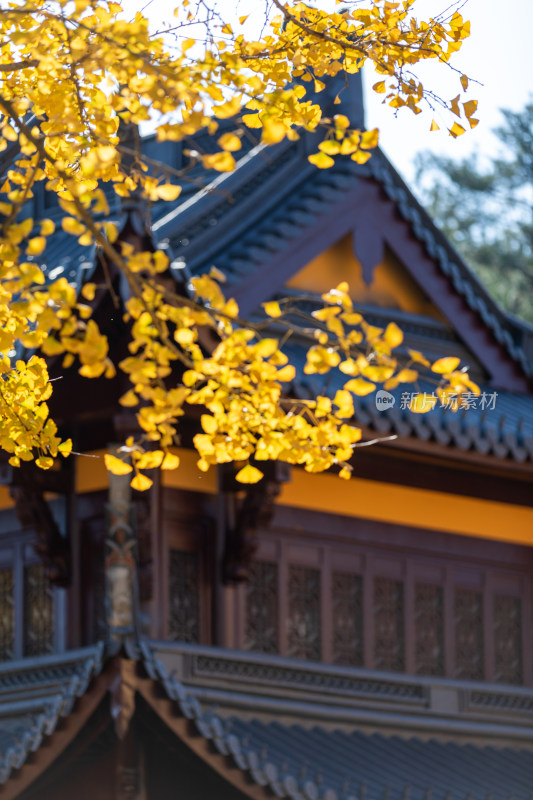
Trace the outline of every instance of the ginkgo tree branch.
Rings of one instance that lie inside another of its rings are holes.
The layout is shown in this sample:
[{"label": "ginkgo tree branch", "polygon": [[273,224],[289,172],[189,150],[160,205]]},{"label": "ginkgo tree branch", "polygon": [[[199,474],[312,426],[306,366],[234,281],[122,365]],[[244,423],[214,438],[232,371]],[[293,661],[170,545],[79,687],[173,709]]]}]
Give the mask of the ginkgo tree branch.
[{"label": "ginkgo tree branch", "polygon": [[[227,461],[246,462],[237,479],[253,483],[262,476],[252,461],[279,458],[314,472],[338,466],[342,477],[350,477],[349,460],[362,435],[354,420],[353,397],[415,381],[425,371],[437,379],[442,399],[477,390],[454,357],[431,364],[417,352],[400,353],[404,334],[392,323],[382,329],[368,324],[355,308],[345,283],[313,302],[316,307],[309,315],[292,300],[266,302],[261,319],[243,319],[234,299],[224,297],[218,271],[191,277],[189,291],[174,286],[167,254],[134,247],[107,218],[109,191],[120,197],[141,198],[143,202],[176,201],[186,180],[197,181],[184,170],[160,163],[124,141],[121,124],[136,125],[156,113],[157,139],[191,143],[195,162],[219,174],[235,170],[244,132],[256,130],[262,148],[325,127],[325,135],[308,159],[319,168],[332,167],[337,157],[364,163],[377,143],[377,131],[360,131],[342,112],[328,118],[304,82],[316,78],[310,88],[320,92],[329,76],[354,73],[369,58],[391,81],[386,99],[394,109],[404,105],[416,112],[429,91],[415,79],[405,80],[405,67],[435,56],[446,62],[468,34],[467,24],[456,11],[447,22],[408,20],[406,7],[368,0],[369,8],[330,14],[300,4],[273,0],[283,19],[274,16],[257,42],[235,34],[223,19],[208,12],[200,56],[197,39],[185,39],[171,52],[163,37],[153,37],[142,13],[125,20],[119,2],[80,0],[72,5],[52,0],[43,5],[24,4],[0,10],[0,152],[18,143],[0,193],[4,224],[0,238],[0,354],[22,347],[62,359],[64,371],[75,365],[85,378],[111,377],[119,367],[132,385],[119,401],[135,411],[142,435],[127,445],[129,463],[108,457],[109,468],[133,474],[132,486],[141,490],[151,485],[144,469],[177,467],[177,458],[169,449],[177,440],[180,417],[193,406],[199,407],[202,432],[194,436],[201,470]],[[96,244],[113,302],[124,305],[130,338],[127,357],[116,365],[111,362],[108,343],[93,318],[96,284],[84,283],[79,297],[64,276],[49,282],[38,261],[56,227],[53,219],[35,219],[19,214],[39,180],[58,196],[63,230],[84,246]],[[58,454],[67,455],[72,443],[61,442],[45,401],[51,392],[46,363],[40,354],[14,362],[0,355],[0,414],[11,421],[0,424],[0,447],[10,453],[13,466],[38,455],[37,464],[48,469]],[[304,373],[323,376],[321,393],[313,400],[292,402],[290,387],[297,373],[283,349],[290,340],[306,350]],[[471,122],[476,101],[453,99],[449,112]],[[118,298],[113,290],[115,271],[126,277],[129,297]],[[184,2],[175,29],[187,28],[195,20]],[[197,134],[208,134],[216,148],[197,146]],[[416,401],[413,412],[429,411],[427,403]],[[465,130],[455,122],[450,135]],[[384,80],[375,91],[387,92]],[[20,420],[8,410],[11,402]]]},{"label": "ginkgo tree branch", "polygon": [[24,60],[17,62],[0,64],[0,73],[6,73],[15,72],[20,70],[38,66],[39,62],[35,59],[31,60]]}]

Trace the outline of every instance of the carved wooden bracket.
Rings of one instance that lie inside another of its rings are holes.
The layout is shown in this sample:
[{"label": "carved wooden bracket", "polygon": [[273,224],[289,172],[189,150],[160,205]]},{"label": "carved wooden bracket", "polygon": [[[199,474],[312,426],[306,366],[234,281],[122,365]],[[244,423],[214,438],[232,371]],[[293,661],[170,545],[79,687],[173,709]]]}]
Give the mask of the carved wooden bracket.
[{"label": "carved wooden bracket", "polygon": [[[274,513],[276,499],[281,491],[281,484],[290,480],[289,466],[280,462],[262,462],[261,466],[264,476],[261,481],[246,488],[246,493],[237,512],[235,524],[226,526],[225,545],[223,564],[223,582],[227,584],[246,582],[249,576],[249,568],[257,548],[256,531],[258,527],[268,525]],[[223,486],[227,491],[237,492],[243,489],[242,485],[235,482],[233,473],[224,477]]]},{"label": "carved wooden bracket", "polygon": [[25,528],[31,528],[36,532],[37,538],[34,548],[44,564],[47,576],[51,583],[61,587],[69,587],[71,580],[71,573],[70,550],[68,541],[61,533],[42,491],[29,488],[25,486],[12,486],[10,492],[15,504],[16,512],[21,525]]}]

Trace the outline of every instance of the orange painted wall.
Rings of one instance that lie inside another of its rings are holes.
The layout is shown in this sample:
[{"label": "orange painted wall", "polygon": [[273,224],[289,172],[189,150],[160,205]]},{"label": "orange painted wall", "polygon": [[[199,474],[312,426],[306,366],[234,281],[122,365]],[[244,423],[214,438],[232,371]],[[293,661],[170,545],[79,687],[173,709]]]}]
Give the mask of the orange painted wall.
[{"label": "orange painted wall", "polygon": [[[436,530],[470,536],[533,545],[533,508],[436,491],[416,488],[358,478],[345,481],[332,474],[315,475],[293,468],[290,482],[284,484],[278,503],[293,507],[387,522],[431,530]],[[163,486],[214,494],[217,490],[217,470],[201,473],[196,466],[197,455],[192,451],[181,449],[175,451],[182,458],[179,470],[162,473]],[[77,491],[83,493],[107,488],[107,476],[103,462],[103,453],[95,453],[96,458],[77,458]]]},{"label": "orange painted wall", "polygon": [[346,281],[350,284],[351,295],[356,302],[391,309],[397,309],[426,316],[443,321],[439,311],[426,297],[401,264],[390,251],[386,251],[384,261],[375,268],[371,284],[367,285],[364,280],[361,264],[354,255],[351,236],[347,235],[331,248],[318,256],[291,279],[287,285],[292,288],[315,293],[324,293],[342,281]]}]

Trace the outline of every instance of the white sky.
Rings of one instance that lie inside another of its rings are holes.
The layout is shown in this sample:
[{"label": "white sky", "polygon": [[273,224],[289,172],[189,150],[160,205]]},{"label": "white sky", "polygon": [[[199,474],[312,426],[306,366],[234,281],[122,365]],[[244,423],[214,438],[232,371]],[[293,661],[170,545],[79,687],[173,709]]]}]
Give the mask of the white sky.
[{"label": "white sky", "polygon": [[[381,144],[395,165],[409,181],[413,176],[412,161],[416,151],[431,149],[438,153],[460,158],[476,153],[488,158],[495,156],[500,144],[490,133],[490,129],[502,123],[499,108],[520,109],[530,98],[533,102],[533,48],[531,34],[533,27],[533,0],[468,0],[462,12],[464,17],[471,20],[471,35],[457,56],[456,66],[468,75],[482,82],[483,86],[472,85],[469,94],[479,101],[477,116],[481,122],[476,128],[455,140],[442,132],[428,132],[430,117],[423,113],[415,117],[406,109],[401,109],[396,120],[390,113],[391,109],[380,105],[380,98],[370,88],[374,81],[370,75],[365,76],[367,125],[379,127]],[[445,6],[443,0],[417,0],[423,17]],[[442,90],[441,95],[448,99],[455,96],[460,91],[457,76],[450,75],[449,91]]]},{"label": "white sky", "polygon": [[[381,104],[382,97],[370,89],[378,78],[369,73],[364,76],[367,126],[380,128],[380,144],[394,164],[409,182],[414,180],[413,160],[416,153],[426,149],[460,159],[475,152],[488,159],[498,152],[499,145],[489,130],[503,121],[498,110],[503,107],[517,110],[533,97],[533,47],[531,37],[533,29],[533,0],[465,0],[461,13],[471,21],[471,34],[453,64],[471,78],[480,81],[483,85],[471,84],[468,97],[479,100],[477,116],[481,122],[476,128],[455,140],[448,136],[443,124],[441,131],[429,133],[432,115],[429,110],[415,117],[407,108],[400,109],[396,118],[392,109]],[[432,62],[418,72],[423,81],[427,74],[427,84],[448,100],[460,93],[459,75]],[[217,0],[217,7],[225,19],[250,13],[249,24],[264,18],[264,0]],[[161,21],[170,21],[169,10],[175,6],[175,0],[124,0],[124,8],[134,10],[141,8],[157,24]],[[414,11],[419,18],[427,18],[445,10],[452,0],[416,0]],[[322,6],[331,9],[336,8],[334,0],[314,0]]]}]

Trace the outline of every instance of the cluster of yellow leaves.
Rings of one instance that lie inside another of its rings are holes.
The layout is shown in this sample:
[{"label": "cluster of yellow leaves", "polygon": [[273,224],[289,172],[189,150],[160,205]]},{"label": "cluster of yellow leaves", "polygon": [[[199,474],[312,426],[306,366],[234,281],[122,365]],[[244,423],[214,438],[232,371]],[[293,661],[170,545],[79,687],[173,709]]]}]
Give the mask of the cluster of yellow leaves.
[{"label": "cluster of yellow leaves", "polygon": [[[12,0],[0,8],[0,152],[4,161],[0,193],[0,388],[1,442],[15,464],[33,457],[46,468],[59,451],[65,455],[71,445],[59,442],[45,402],[51,390],[43,359],[15,360],[16,351],[39,348],[45,356],[59,358],[66,369],[75,363],[84,377],[113,376],[115,369],[108,356],[108,342],[91,318],[92,308],[79,300],[65,277],[48,284],[38,263],[55,228],[53,219],[34,221],[26,212],[39,182],[56,195],[62,212],[61,228],[85,247],[97,243],[110,264],[124,273],[132,293],[126,309],[133,330],[129,356],[120,365],[133,384],[121,403],[138,408],[143,440],[126,444],[124,468],[134,472],[137,489],[150,485],[142,469],[177,466],[170,452],[184,404],[206,408],[197,442],[201,467],[230,460],[280,458],[313,471],[344,463],[361,433],[346,422],[351,414],[351,396],[382,380],[402,382],[415,370],[395,370],[391,353],[399,334],[393,327],[379,332],[337,301],[325,300],[317,342],[309,351],[306,370],[322,373],[338,365],[351,379],[334,399],[291,403],[281,392],[294,373],[275,343],[238,319],[236,302],[225,300],[214,276],[194,279],[195,299],[187,302],[157,282],[169,265],[164,253],[139,253],[118,240],[118,228],[108,220],[110,189],[121,198],[137,192],[151,202],[177,200],[185,174],[153,162],[146,165],[140,152],[119,136],[119,125],[133,126],[155,117],[158,140],[186,140],[203,130],[216,137],[220,120],[234,118],[236,124],[217,138],[218,151],[195,154],[209,170],[232,171],[247,128],[256,129],[264,146],[299,137],[298,130],[314,131],[322,124],[326,136],[309,160],[321,168],[330,167],[336,156],[347,156],[363,164],[377,143],[378,131],[356,131],[345,114],[325,118],[313,94],[323,90],[328,76],[356,73],[368,59],[396,87],[387,99],[394,108],[404,105],[417,112],[426,93],[421,84],[405,76],[405,68],[432,57],[446,64],[468,33],[468,25],[457,12],[447,21],[418,22],[412,15],[413,0],[397,3],[368,0],[368,7],[330,13],[298,3],[273,2],[280,12],[260,40],[249,40],[222,22],[219,30],[207,30],[204,43],[185,37],[177,49],[170,49],[162,36],[152,36],[143,13],[129,17],[127,4],[103,0]],[[176,26],[186,32],[195,17],[188,0],[181,0],[175,12]],[[259,471],[249,464],[239,479],[250,481]],[[461,383],[455,369],[444,375],[450,386]],[[471,121],[475,103],[462,103],[464,115]],[[91,303],[96,288],[90,284],[83,289],[84,298]],[[352,350],[364,340],[366,344],[354,359]],[[212,348],[200,341],[208,330]],[[456,116],[460,109],[456,98],[450,109]],[[184,379],[173,381],[180,369]]]},{"label": "cluster of yellow leaves", "polygon": [[35,227],[33,219],[29,218],[19,223],[11,222],[0,241],[0,446],[13,455],[9,463],[18,467],[20,460],[36,459],[39,466],[49,468],[58,452],[67,455],[71,447],[71,442],[61,444],[55,423],[50,419],[46,401],[52,392],[45,360],[33,355],[27,364],[20,358],[15,362],[17,352],[39,348],[45,355],[54,356],[66,351],[65,366],[70,366],[77,354],[81,363],[80,373],[89,377],[106,373],[108,377],[115,372],[107,356],[108,342],[99,334],[96,324],[89,319],[91,308],[77,300],[76,291],[64,277],[45,285],[45,277],[38,264],[30,260],[43,249],[46,238],[54,232],[54,223],[46,218],[38,223],[38,235],[28,238]]},{"label": "cluster of yellow leaves", "polygon": [[50,397],[52,390],[48,377],[47,367],[43,359],[34,356],[27,362],[18,359],[13,366],[7,357],[2,358],[0,365],[0,447],[11,456],[8,462],[13,466],[20,466],[21,461],[35,460],[39,468],[48,469],[53,465],[53,459],[59,454],[65,457],[70,454],[72,447],[71,440],[62,441],[57,435],[57,427],[50,417],[46,400]]},{"label": "cluster of yellow leaves", "polygon": [[[225,298],[218,282],[224,278],[215,268],[210,274],[191,279],[195,298],[185,301],[171,297],[165,287],[155,283],[127,303],[128,320],[132,322],[131,354],[119,366],[130,378],[133,387],[120,399],[123,406],[137,408],[137,419],[143,434],[135,441],[131,438],[121,450],[122,457],[107,457],[107,468],[122,475],[135,471],[132,485],[138,489],[149,488],[152,480],[141,472],[145,469],[175,467],[177,462],[169,449],[176,440],[177,426],[187,407],[199,406],[202,431],[194,437],[199,469],[207,471],[212,465],[231,462],[243,463],[236,480],[253,484],[262,478],[259,462],[272,459],[300,465],[310,472],[320,472],[337,465],[343,478],[349,478],[352,468],[349,461],[363,434],[353,423],[354,409],[353,397],[373,392],[379,383],[389,390],[401,383],[417,382],[420,367],[427,367],[442,379],[438,390],[443,397],[477,389],[465,372],[457,371],[458,359],[451,357],[430,365],[422,354],[410,350],[406,361],[393,353],[403,343],[403,332],[392,322],[384,330],[368,324],[354,308],[345,282],[321,297],[325,304],[311,314],[317,326],[314,333],[291,322],[294,300],[265,303],[266,322],[242,327],[236,302]],[[288,387],[297,374],[273,332],[282,324],[286,341],[291,335],[299,347],[305,347],[305,338],[315,340],[307,350],[305,374],[324,374],[334,370],[344,379],[342,387],[311,400],[291,397]],[[212,353],[207,357],[200,341],[201,332],[211,331]],[[415,402],[411,410],[418,412],[430,411]]]}]

